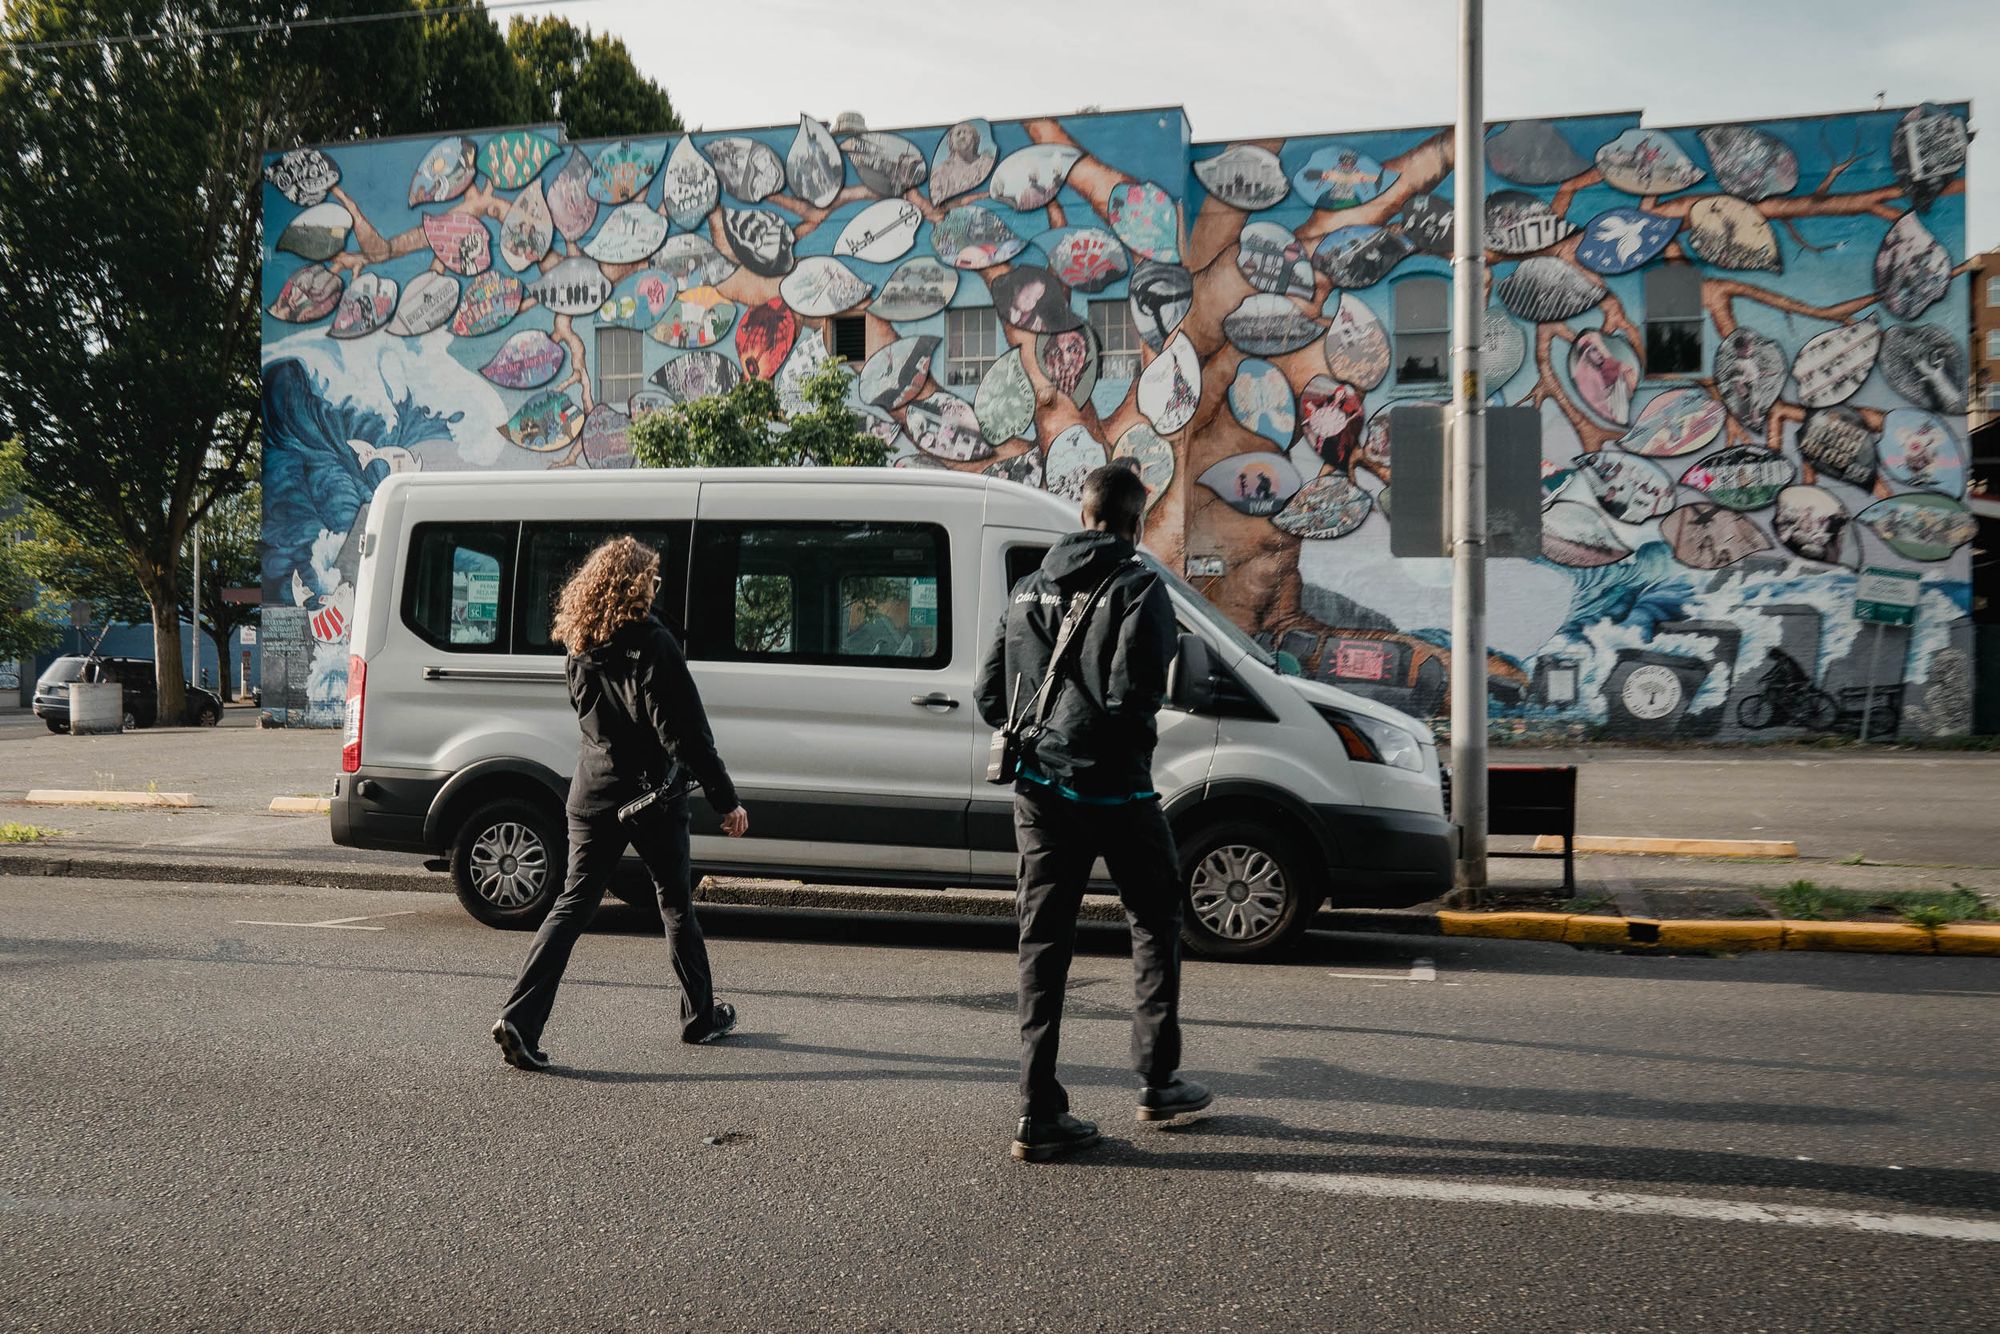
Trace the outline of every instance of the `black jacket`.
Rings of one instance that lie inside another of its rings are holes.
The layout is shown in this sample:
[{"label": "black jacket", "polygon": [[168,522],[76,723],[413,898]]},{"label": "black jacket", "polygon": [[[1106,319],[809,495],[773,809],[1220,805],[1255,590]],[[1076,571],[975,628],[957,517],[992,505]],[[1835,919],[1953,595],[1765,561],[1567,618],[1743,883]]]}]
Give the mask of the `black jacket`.
[{"label": "black jacket", "polygon": [[1157,736],[1154,718],[1165,696],[1167,672],[1176,647],[1176,623],[1168,593],[1155,574],[1133,561],[1134,545],[1105,532],[1078,532],[1062,538],[1048,553],[1040,570],[1015,584],[1007,613],[984,660],[975,692],[980,714],[990,727],[1004,725],[1019,682],[1017,710],[1025,715],[1046,672],[1059,626],[1071,597],[1087,597],[1109,573],[1117,573],[1090,616],[1072,666],[1061,681],[1047,728],[1024,762],[1035,771],[1085,797],[1126,797],[1152,790],[1151,763]]},{"label": "black jacket", "polygon": [[675,761],[686,766],[702,784],[705,798],[718,814],[726,814],[738,805],[736,792],[716,748],[701,700],[679,643],[659,620],[650,616],[622,625],[603,646],[565,659],[569,697],[580,721],[582,743],[566,806],[571,813],[593,815],[610,811],[639,795],[646,783],[658,784]]}]

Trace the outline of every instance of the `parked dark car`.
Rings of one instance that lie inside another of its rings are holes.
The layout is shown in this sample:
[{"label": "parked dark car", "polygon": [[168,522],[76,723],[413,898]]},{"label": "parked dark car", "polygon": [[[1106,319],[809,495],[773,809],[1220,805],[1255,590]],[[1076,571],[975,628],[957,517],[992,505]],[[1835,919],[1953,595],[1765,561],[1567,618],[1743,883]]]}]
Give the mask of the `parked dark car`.
[{"label": "parked dark car", "polygon": [[[148,727],[157,722],[158,710],[155,664],[149,659],[68,655],[54,660],[36,682],[33,710],[53,733],[69,729],[69,684],[76,681],[117,681],[123,686],[125,728]],[[216,725],[222,717],[222,701],[214,693],[191,684],[186,684],[188,719],[199,725]]]}]

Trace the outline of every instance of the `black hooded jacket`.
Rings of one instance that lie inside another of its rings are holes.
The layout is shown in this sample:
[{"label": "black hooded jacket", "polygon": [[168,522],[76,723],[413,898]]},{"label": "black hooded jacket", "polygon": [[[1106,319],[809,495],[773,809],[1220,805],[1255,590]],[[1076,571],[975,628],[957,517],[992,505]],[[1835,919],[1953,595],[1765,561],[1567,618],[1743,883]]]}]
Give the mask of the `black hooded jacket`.
[{"label": "black hooded jacket", "polygon": [[1071,668],[1060,681],[1050,719],[1038,743],[1023,757],[1026,767],[1083,798],[1122,799],[1152,791],[1151,763],[1157,737],[1155,718],[1165,695],[1168,670],[1176,645],[1176,623],[1169,596],[1156,575],[1134,560],[1135,546],[1106,532],[1088,531],[1066,535],[1049,551],[1040,570],[1015,584],[1006,616],[983,662],[975,693],[980,714],[990,727],[1004,726],[1019,683],[1017,711],[1028,714],[1051,657],[1057,632],[1072,597],[1087,597],[1107,575],[1117,572],[1089,618]]},{"label": "black hooded jacket", "polygon": [[611,811],[660,782],[675,763],[684,764],[702,784],[705,801],[721,815],[738,806],[737,794],[715,745],[700,697],[679,644],[661,621],[649,616],[620,626],[606,644],[566,659],[565,671],[569,697],[578,716],[583,740],[566,805],[571,814],[595,815]]}]

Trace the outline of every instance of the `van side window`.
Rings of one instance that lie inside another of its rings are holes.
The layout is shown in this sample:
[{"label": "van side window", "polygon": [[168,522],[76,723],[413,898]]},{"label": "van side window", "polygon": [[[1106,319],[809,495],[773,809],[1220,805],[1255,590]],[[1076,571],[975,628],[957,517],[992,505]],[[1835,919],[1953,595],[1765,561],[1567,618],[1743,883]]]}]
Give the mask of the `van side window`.
[{"label": "van side window", "polygon": [[1009,593],[1021,580],[1039,569],[1049,548],[1038,545],[1018,545],[1008,547],[1004,552],[1006,587]]},{"label": "van side window", "polygon": [[684,624],[688,551],[692,526],[690,521],[592,521],[529,521],[522,525],[520,573],[515,585],[515,651],[521,653],[562,653],[564,647],[551,639],[550,628],[561,589],[594,547],[611,538],[627,534],[660,552],[662,587],[653,611],[677,630]]},{"label": "van side window", "polygon": [[407,626],[428,644],[453,651],[499,653],[508,652],[512,578],[519,530],[518,523],[434,523],[416,525],[404,578],[403,617]]},{"label": "van side window", "polygon": [[942,668],[950,662],[950,599],[947,536],[941,526],[908,523],[704,521],[697,525],[689,586],[689,651],[695,660],[788,662],[826,665]]}]

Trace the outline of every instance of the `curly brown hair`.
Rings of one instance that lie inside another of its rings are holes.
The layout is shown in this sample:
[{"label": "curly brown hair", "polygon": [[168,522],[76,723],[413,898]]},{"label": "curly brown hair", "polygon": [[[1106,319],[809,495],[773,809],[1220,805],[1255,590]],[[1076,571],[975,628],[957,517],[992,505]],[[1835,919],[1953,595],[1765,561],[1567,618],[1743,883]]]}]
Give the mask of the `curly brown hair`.
[{"label": "curly brown hair", "polygon": [[620,627],[649,615],[655,595],[654,581],[659,569],[659,553],[653,548],[628,535],[607,540],[593,550],[559,592],[550,637],[563,645],[570,656],[580,655],[605,644]]}]

